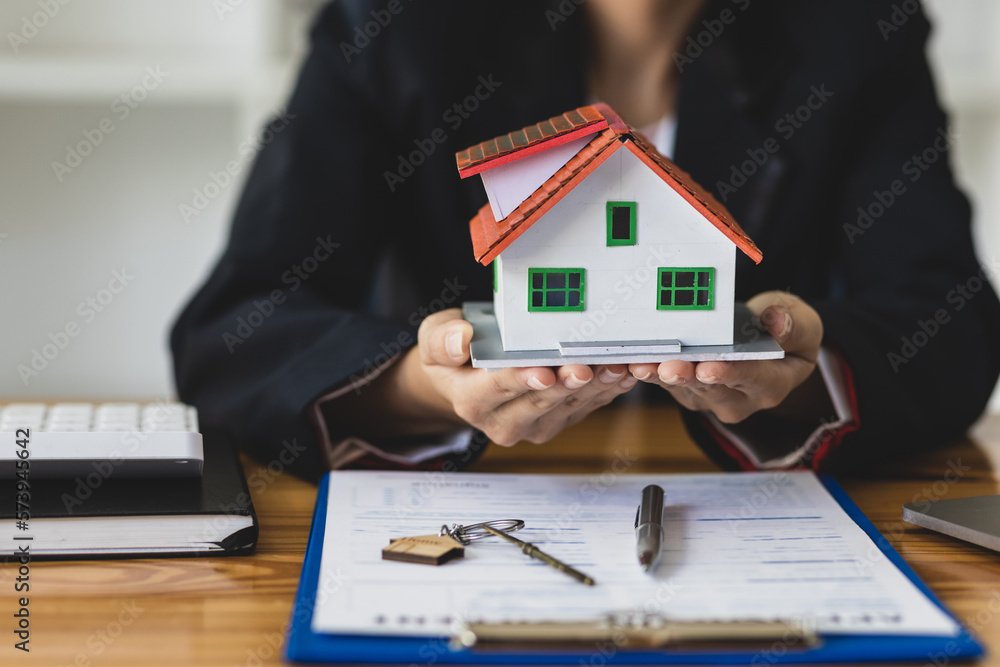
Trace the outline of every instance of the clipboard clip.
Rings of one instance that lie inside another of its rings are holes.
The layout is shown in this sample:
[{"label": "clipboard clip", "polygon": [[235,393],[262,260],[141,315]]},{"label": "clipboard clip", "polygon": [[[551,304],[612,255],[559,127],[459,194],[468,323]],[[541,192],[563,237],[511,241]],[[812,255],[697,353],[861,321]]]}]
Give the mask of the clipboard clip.
[{"label": "clipboard clip", "polygon": [[615,613],[595,621],[509,622],[466,622],[458,625],[450,643],[453,650],[471,649],[484,650],[506,648],[513,642],[521,646],[529,644],[552,648],[577,646],[612,641],[616,646],[632,648],[700,648],[724,646],[728,648],[750,648],[770,646],[779,641],[788,651],[809,649],[819,644],[820,639],[811,619],[752,620],[738,621],[675,621],[656,614],[634,613]]}]

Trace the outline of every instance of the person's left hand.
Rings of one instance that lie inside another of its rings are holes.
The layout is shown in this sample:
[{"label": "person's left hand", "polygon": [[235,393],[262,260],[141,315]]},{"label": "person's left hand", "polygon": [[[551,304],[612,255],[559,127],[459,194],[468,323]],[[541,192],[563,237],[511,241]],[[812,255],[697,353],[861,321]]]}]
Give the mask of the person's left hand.
[{"label": "person's left hand", "polygon": [[[823,326],[819,314],[799,297],[785,292],[773,291],[760,294],[747,301],[747,306],[785,351],[785,357],[779,360],[713,361],[695,363],[673,360],[658,364],[646,363],[629,365],[629,370],[638,380],[658,385],[669,391],[680,404],[691,410],[709,410],[723,423],[738,423],[759,410],[782,407],[791,416],[811,417],[821,413],[820,401],[827,405],[828,400],[818,378],[816,362],[823,335]],[[804,401],[796,401],[793,392],[811,378],[805,393],[811,393],[817,384],[824,395],[810,396]]]}]

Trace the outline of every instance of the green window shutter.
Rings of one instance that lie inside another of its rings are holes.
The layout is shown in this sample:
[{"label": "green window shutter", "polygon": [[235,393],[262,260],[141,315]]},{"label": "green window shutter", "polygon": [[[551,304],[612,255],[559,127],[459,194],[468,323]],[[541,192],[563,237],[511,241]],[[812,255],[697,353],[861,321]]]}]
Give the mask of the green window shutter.
[{"label": "green window shutter", "polygon": [[658,271],[657,310],[712,310],[714,306],[714,268],[707,267],[677,268],[666,268],[660,267]]},{"label": "green window shutter", "polygon": [[583,311],[585,307],[585,270],[581,268],[530,268],[528,272],[528,311],[533,312],[550,312]]},{"label": "green window shutter", "polygon": [[613,246],[636,245],[636,202],[610,201],[606,204],[607,226],[607,246]]},{"label": "green window shutter", "polygon": [[493,282],[493,291],[496,292],[498,291],[498,278],[497,263],[497,259],[490,263],[492,264]]}]

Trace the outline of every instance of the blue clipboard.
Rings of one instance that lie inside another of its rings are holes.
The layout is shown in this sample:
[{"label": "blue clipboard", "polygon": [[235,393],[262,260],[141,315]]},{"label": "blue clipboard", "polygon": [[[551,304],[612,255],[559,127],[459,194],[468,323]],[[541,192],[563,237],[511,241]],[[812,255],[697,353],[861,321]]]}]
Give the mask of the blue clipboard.
[{"label": "blue clipboard", "polygon": [[[285,648],[286,659],[297,662],[411,664],[493,664],[575,665],[592,664],[590,658],[598,658],[601,665],[708,664],[751,664],[760,665],[847,662],[900,661],[942,662],[980,657],[985,653],[983,647],[964,629],[955,637],[860,635],[824,636],[820,645],[802,650],[700,650],[663,648],[634,650],[610,648],[605,654],[589,643],[578,650],[553,650],[508,648],[483,650],[471,649],[451,651],[447,638],[424,638],[325,634],[311,631],[313,611],[318,592],[320,565],[325,531],[329,475],[325,475],[319,486],[316,506]],[[950,613],[832,478],[824,476],[820,480],[845,511],[906,577],[935,604]]]}]

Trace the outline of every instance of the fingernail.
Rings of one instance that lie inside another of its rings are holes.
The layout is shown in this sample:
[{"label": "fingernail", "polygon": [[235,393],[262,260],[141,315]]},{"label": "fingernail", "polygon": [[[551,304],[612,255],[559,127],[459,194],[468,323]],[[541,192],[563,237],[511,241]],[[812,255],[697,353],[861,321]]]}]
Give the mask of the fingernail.
[{"label": "fingernail", "polygon": [[588,384],[589,380],[583,380],[579,378],[574,374],[571,374],[565,381],[565,386],[570,389],[578,389]]},{"label": "fingernail", "polygon": [[654,376],[653,372],[649,372],[644,375],[640,377],[637,377],[638,380],[644,381],[648,381]]},{"label": "fingernail", "polygon": [[458,359],[463,357],[462,336],[461,332],[456,331],[446,335],[445,342],[445,348],[448,355],[453,358]]},{"label": "fingernail", "polygon": [[625,374],[625,370],[617,374],[612,372],[606,366],[600,373],[598,377],[602,383],[609,384],[614,382],[621,378]]},{"label": "fingernail", "polygon": [[783,318],[782,327],[777,336],[778,340],[783,340],[787,338],[791,331],[793,323],[791,317],[789,313],[785,313]]},{"label": "fingernail", "polygon": [[684,383],[684,379],[677,374],[673,374],[668,378],[661,378],[661,380],[667,384],[672,385],[680,385]]},{"label": "fingernail", "polygon": [[543,390],[548,388],[552,385],[546,385],[541,382],[537,377],[532,376],[526,383],[528,387],[534,390]]},{"label": "fingernail", "polygon": [[619,385],[622,389],[629,389],[633,387],[639,381],[634,377],[630,376],[621,381]]},{"label": "fingernail", "polygon": [[701,376],[697,376],[698,381],[704,384],[714,384],[719,382],[719,377],[714,375],[706,376]]}]

